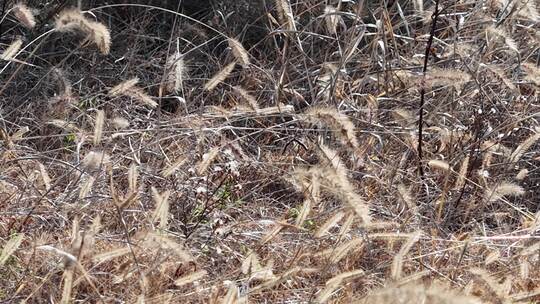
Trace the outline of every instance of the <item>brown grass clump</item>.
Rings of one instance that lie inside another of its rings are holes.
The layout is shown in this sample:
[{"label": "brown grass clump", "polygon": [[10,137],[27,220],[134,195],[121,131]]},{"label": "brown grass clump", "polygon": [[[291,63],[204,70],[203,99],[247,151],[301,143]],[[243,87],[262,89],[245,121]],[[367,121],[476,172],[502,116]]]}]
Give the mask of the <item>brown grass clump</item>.
[{"label": "brown grass clump", "polygon": [[[95,5],[100,1],[80,1],[79,9],[66,7],[65,1],[6,3],[0,17],[0,180],[0,303],[226,303],[540,303],[539,239],[540,215],[538,204],[540,122],[538,50],[538,5],[533,1],[291,1],[187,1],[113,1],[108,5]],[[81,48],[69,41],[80,38]]]},{"label": "brown grass clump", "polygon": [[478,304],[483,303],[481,300],[475,297],[461,294],[439,287],[426,287],[411,284],[403,287],[392,287],[383,289],[361,300],[354,302],[356,304],[386,303],[407,304],[419,303],[434,304]]}]

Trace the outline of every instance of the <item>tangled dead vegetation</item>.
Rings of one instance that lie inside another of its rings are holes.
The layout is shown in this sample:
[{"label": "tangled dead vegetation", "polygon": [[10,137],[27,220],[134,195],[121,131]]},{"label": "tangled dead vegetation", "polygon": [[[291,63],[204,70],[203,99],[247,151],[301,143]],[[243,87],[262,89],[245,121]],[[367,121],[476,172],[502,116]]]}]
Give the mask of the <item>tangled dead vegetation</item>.
[{"label": "tangled dead vegetation", "polygon": [[528,0],[444,1],[321,1],[317,0],[221,1],[79,1],[81,8],[65,7],[65,1],[4,2],[0,6],[0,302],[5,303],[426,303],[540,303],[539,113],[540,45],[538,4]]}]

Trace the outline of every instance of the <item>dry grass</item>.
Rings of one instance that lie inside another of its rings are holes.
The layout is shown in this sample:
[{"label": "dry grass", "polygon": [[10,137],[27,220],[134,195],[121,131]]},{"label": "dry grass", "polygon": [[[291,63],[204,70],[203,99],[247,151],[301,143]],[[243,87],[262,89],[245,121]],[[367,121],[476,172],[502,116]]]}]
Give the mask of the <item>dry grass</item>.
[{"label": "dry grass", "polygon": [[[101,1],[81,1],[81,10],[64,7],[60,1],[30,1],[26,4],[7,1],[0,19],[0,286],[0,303],[540,303],[539,112],[539,8],[532,0],[440,1],[441,13],[433,25],[434,1],[329,1],[307,0],[243,1],[175,1],[111,1],[101,7]],[[421,95],[424,99],[422,122],[419,117]],[[429,56],[423,73],[425,54]]]}]

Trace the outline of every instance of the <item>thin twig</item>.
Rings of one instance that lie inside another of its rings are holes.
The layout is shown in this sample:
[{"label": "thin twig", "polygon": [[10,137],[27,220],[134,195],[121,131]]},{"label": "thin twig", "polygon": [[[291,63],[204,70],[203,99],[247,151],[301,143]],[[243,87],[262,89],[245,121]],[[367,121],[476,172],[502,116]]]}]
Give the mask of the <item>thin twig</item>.
[{"label": "thin twig", "polygon": [[435,4],[435,8],[434,12],[432,16],[432,24],[430,33],[426,47],[424,59],[423,69],[422,71],[423,75],[421,87],[419,111],[418,130],[418,172],[422,179],[424,178],[424,173],[422,165],[423,153],[423,113],[425,101],[426,85],[426,78],[429,56],[431,48],[435,34],[436,25],[438,16],[440,14],[439,9],[439,0],[436,0]]}]

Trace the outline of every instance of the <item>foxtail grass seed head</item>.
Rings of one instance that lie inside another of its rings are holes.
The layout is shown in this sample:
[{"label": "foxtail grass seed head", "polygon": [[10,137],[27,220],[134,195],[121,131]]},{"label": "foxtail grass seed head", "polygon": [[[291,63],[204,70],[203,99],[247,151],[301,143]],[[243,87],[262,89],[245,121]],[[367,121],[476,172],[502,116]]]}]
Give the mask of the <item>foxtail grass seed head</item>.
[{"label": "foxtail grass seed head", "polygon": [[512,153],[510,156],[510,161],[512,162],[516,162],[520,160],[524,153],[526,153],[539,139],[540,141],[540,132],[536,132],[530,136],[523,141]]},{"label": "foxtail grass seed head", "polygon": [[470,157],[467,155],[463,161],[459,170],[457,179],[456,180],[454,188],[457,189],[461,189],[465,184],[469,167]]},{"label": "foxtail grass seed head", "polygon": [[237,61],[244,67],[248,67],[250,63],[249,54],[246,49],[245,49],[241,43],[241,42],[236,39],[232,38],[228,38],[228,42],[229,46],[232,50],[232,52]]},{"label": "foxtail grass seed head", "polygon": [[525,80],[537,86],[540,86],[540,68],[536,65],[532,63],[528,62],[524,62],[526,63],[522,63],[521,67],[523,70],[525,74]]},{"label": "foxtail grass seed head", "polygon": [[358,248],[363,244],[363,240],[359,238],[355,238],[351,240],[346,242],[334,249],[333,249],[331,254],[330,261],[331,263],[335,264],[339,262],[347,256],[353,251]]},{"label": "foxtail grass seed head", "polygon": [[96,112],[95,123],[94,132],[94,136],[93,141],[94,145],[98,145],[101,141],[103,133],[103,129],[105,118],[105,114],[103,110],[99,110]]},{"label": "foxtail grass seed head", "polygon": [[167,75],[167,79],[166,90],[169,92],[180,92],[182,89],[184,80],[187,74],[187,69],[184,57],[181,53],[177,51],[171,56],[169,56],[166,66]]},{"label": "foxtail grass seed head", "polygon": [[89,176],[85,178],[82,183],[79,192],[79,199],[83,199],[86,198],[91,191],[94,183],[95,182],[95,178],[93,176]]},{"label": "foxtail grass seed head", "polygon": [[515,178],[520,181],[524,180],[528,175],[529,171],[528,169],[521,169],[517,174]]},{"label": "foxtail grass seed head", "polygon": [[14,59],[17,54],[21,48],[23,43],[22,39],[18,38],[17,38],[4,50],[0,56],[0,59],[5,60],[9,60]]},{"label": "foxtail grass seed head", "polygon": [[520,196],[524,194],[525,190],[520,186],[516,184],[509,182],[502,182],[486,190],[485,195],[486,199],[490,202],[494,202],[507,196]]},{"label": "foxtail grass seed head", "polygon": [[170,191],[166,191],[160,194],[156,188],[152,187],[151,190],[153,199],[156,205],[154,212],[152,217],[154,222],[159,222],[158,226],[161,230],[166,229],[168,224],[169,218],[169,203]]},{"label": "foxtail grass seed head", "polygon": [[349,279],[363,275],[365,271],[358,269],[360,270],[355,270],[341,273],[335,276],[330,279],[325,283],[325,287],[317,296],[317,303],[327,303],[330,298],[336,289],[343,285],[343,281]]},{"label": "foxtail grass seed head", "polygon": [[62,285],[63,285],[62,292],[62,296],[60,302],[62,304],[67,304],[71,302],[73,285],[74,272],[74,268],[68,268],[64,270],[63,276],[63,280]]},{"label": "foxtail grass seed head", "polygon": [[236,64],[236,61],[227,65],[210,79],[208,81],[204,86],[205,91],[212,91],[213,89],[217,87],[217,85],[224,81],[232,72]]},{"label": "foxtail grass seed head", "polygon": [[51,179],[45,166],[41,163],[38,164],[42,181],[46,191],[49,191],[51,188]]},{"label": "foxtail grass seed head", "polygon": [[326,28],[327,32],[332,35],[336,35],[338,26],[344,22],[341,16],[339,11],[334,7],[329,5],[327,5],[324,10],[324,16]]},{"label": "foxtail grass seed head", "polygon": [[426,79],[426,83],[430,86],[445,86],[454,87],[459,90],[467,83],[471,80],[471,76],[467,73],[459,70],[453,69],[443,69],[433,68],[428,71]]},{"label": "foxtail grass seed head", "polygon": [[151,108],[156,108],[159,104],[153,100],[151,96],[145,93],[142,89],[137,86],[139,79],[137,78],[133,78],[126,81],[120,83],[109,90],[109,95],[114,97],[121,96],[126,96],[131,98],[139,102],[144,105],[148,106]]},{"label": "foxtail grass seed head", "polygon": [[126,94],[126,93],[137,85],[139,81],[139,78],[132,78],[130,79],[120,83],[109,90],[109,94],[112,96],[118,96]]},{"label": "foxtail grass seed head", "polygon": [[139,174],[138,166],[134,163],[132,164],[131,164],[129,169],[128,172],[128,179],[129,191],[130,193],[134,193],[137,192],[137,187],[138,189],[137,182]]},{"label": "foxtail grass seed head", "polygon": [[316,108],[311,108],[305,113],[305,117],[307,121],[315,123],[320,123],[328,125],[331,129],[337,133],[341,140],[344,144],[349,145],[356,149],[360,146],[356,137],[355,127],[349,117],[343,114],[332,108],[314,107]]},{"label": "foxtail grass seed head", "polygon": [[36,24],[34,14],[30,8],[25,5],[21,3],[15,5],[12,9],[15,17],[21,24],[27,28],[32,29]]},{"label": "foxtail grass seed head", "polygon": [[297,30],[296,26],[292,9],[289,0],[276,0],[276,6],[282,23],[284,23],[285,27],[288,31],[296,32]]},{"label": "foxtail grass seed head", "polygon": [[113,118],[112,121],[113,126],[117,129],[124,129],[128,128],[130,124],[129,120],[126,119],[122,117],[116,116],[118,117]]},{"label": "foxtail grass seed head", "polygon": [[194,272],[185,276],[175,280],[174,283],[177,287],[183,286],[189,284],[201,279],[208,274],[205,270],[199,270],[201,271]]},{"label": "foxtail grass seed head", "polygon": [[233,282],[231,282],[228,290],[227,293],[223,299],[221,303],[224,304],[235,304],[239,303],[237,300],[237,299],[239,292],[237,287],[235,283]]},{"label": "foxtail grass seed head", "polygon": [[55,30],[59,32],[70,32],[77,31],[86,35],[86,40],[93,43],[97,46],[101,53],[105,55],[109,54],[111,45],[111,37],[109,29],[104,24],[90,20],[83,15],[81,11],[73,9],[64,9],[59,15],[55,22]]},{"label": "foxtail grass seed head", "polygon": [[82,162],[82,163],[86,168],[91,169],[97,169],[106,164],[110,162],[110,158],[108,154],[100,151],[90,151],[84,158]]},{"label": "foxtail grass seed head", "polygon": [[198,163],[197,168],[197,173],[200,175],[204,174],[208,169],[209,167],[219,154],[220,149],[219,147],[215,147],[210,150],[210,151],[206,153],[202,156],[202,160]]},{"label": "foxtail grass seed head", "polygon": [[519,48],[516,41],[501,27],[500,27],[491,26],[486,29],[486,33],[496,41],[501,41],[511,50],[517,53],[519,53]]},{"label": "foxtail grass seed head", "polygon": [[0,255],[0,266],[4,265],[7,261],[19,247],[21,244],[25,236],[24,234],[15,234],[4,244]]},{"label": "foxtail grass seed head", "polygon": [[247,102],[250,108],[254,111],[259,111],[259,106],[257,100],[248,92],[241,87],[239,86],[234,86],[236,87],[233,87],[234,92],[235,92],[243,99]]},{"label": "foxtail grass seed head", "polygon": [[440,160],[431,160],[428,162],[428,166],[431,168],[443,171],[450,171],[450,166],[446,161]]},{"label": "foxtail grass seed head", "polygon": [[323,223],[315,233],[315,237],[319,238],[325,235],[331,227],[335,226],[340,220],[344,217],[345,213],[341,211],[340,211],[336,213]]}]

